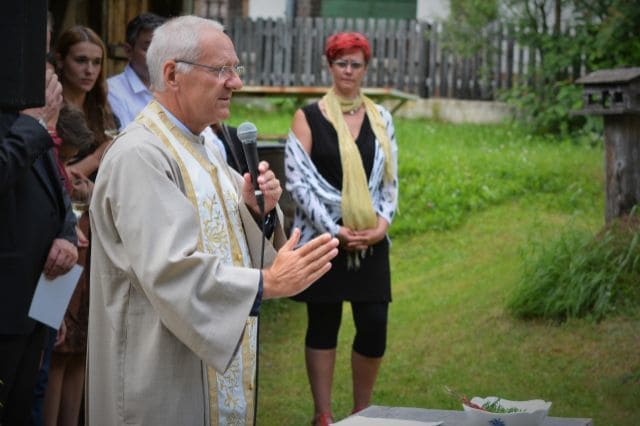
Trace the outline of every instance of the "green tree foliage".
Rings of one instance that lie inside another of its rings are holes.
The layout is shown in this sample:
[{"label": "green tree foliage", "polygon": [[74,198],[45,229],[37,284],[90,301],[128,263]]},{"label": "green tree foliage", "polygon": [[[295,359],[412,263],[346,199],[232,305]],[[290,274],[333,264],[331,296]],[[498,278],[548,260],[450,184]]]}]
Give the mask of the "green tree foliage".
[{"label": "green tree foliage", "polygon": [[594,130],[597,126],[597,119],[572,115],[581,107],[581,88],[573,83],[584,71],[630,66],[640,66],[640,0],[507,0],[505,17],[516,29],[516,36],[519,44],[535,51],[538,59],[527,82],[523,82],[505,94],[503,98],[516,107],[518,118],[532,130],[538,133],[563,133],[579,130]]},{"label": "green tree foliage", "polygon": [[594,69],[630,66],[640,66],[640,1],[636,0],[574,0],[573,3],[579,12],[578,21],[585,33],[585,38],[591,48],[586,51],[588,66]]},{"label": "green tree foliage", "polygon": [[445,38],[444,40],[445,46],[460,55],[466,56],[470,55],[483,48],[484,44],[483,37],[477,37],[482,34],[487,26],[498,18],[498,7],[497,0],[451,0],[450,6],[451,8],[449,17],[443,24]]}]

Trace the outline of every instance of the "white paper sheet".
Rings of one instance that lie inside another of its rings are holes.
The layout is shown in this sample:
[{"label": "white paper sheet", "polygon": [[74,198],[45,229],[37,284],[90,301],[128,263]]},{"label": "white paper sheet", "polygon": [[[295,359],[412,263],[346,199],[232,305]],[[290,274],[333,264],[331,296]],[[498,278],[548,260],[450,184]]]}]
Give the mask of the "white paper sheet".
[{"label": "white paper sheet", "polygon": [[382,418],[373,418],[355,415],[357,416],[351,416],[338,422],[333,424],[337,426],[435,426],[442,425],[443,421],[435,422],[426,422],[411,420],[406,420]]},{"label": "white paper sheet", "polygon": [[39,280],[32,301],[28,315],[32,318],[45,324],[55,329],[59,329],[70,300],[79,278],[84,268],[76,264],[72,268],[69,272],[52,280],[47,279],[43,273]]}]

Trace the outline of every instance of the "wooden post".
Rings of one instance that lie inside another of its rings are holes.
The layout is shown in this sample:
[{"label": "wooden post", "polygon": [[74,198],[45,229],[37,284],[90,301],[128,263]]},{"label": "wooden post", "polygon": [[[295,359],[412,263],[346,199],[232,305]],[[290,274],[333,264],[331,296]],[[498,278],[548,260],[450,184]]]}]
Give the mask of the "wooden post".
[{"label": "wooden post", "polygon": [[605,129],[604,133],[605,151],[606,193],[605,218],[606,222],[629,212],[636,205],[640,204],[640,115],[632,114],[623,114],[619,115],[604,115]]},{"label": "wooden post", "polygon": [[609,222],[613,219],[630,212],[634,206],[640,204],[640,68],[620,68],[622,69],[599,70],[577,80],[584,88],[584,108],[579,114],[604,115],[605,169],[606,182],[605,222]]}]

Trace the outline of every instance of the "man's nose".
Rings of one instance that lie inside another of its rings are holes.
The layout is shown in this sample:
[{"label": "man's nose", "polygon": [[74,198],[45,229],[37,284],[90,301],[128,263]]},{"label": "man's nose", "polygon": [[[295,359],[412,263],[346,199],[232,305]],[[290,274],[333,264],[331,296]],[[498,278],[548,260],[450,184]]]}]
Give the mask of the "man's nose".
[{"label": "man's nose", "polygon": [[234,90],[239,90],[243,87],[243,83],[241,78],[238,74],[234,73],[233,77],[227,80],[226,83],[226,87],[231,89]]}]

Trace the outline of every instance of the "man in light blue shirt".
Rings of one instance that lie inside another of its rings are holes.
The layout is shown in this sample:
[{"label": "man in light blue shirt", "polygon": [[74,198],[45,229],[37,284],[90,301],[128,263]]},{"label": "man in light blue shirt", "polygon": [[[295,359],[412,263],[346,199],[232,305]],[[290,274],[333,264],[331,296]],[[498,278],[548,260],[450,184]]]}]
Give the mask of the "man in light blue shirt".
[{"label": "man in light blue shirt", "polygon": [[129,61],[123,72],[108,79],[108,100],[113,112],[120,121],[120,131],[130,123],[152,98],[152,94],[149,89],[149,74],[146,61],[146,52],[151,41],[154,29],[163,24],[166,19],[152,13],[145,13],[135,17],[127,24],[125,48]]}]

